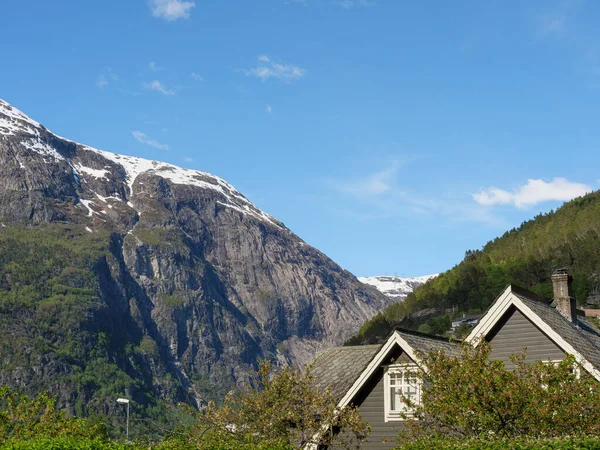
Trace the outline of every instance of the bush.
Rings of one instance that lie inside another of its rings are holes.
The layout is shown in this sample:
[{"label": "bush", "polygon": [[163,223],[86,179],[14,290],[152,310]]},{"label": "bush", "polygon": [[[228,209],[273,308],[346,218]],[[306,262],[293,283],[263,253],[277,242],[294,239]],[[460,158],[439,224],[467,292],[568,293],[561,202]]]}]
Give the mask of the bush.
[{"label": "bush", "polygon": [[[336,401],[330,390],[320,392],[314,388],[314,380],[308,368],[303,371],[286,368],[273,376],[269,362],[261,362],[252,384],[245,391],[228,393],[222,406],[211,403],[202,411],[196,415],[198,420],[189,438],[189,442],[196,444],[209,445],[205,448],[217,448],[225,450],[241,448],[272,448],[276,449],[303,448],[308,444],[317,441],[325,446],[335,442],[337,447],[359,443],[368,435],[370,428],[368,424],[362,421],[357,409],[350,407],[338,409]],[[343,429],[343,433],[332,432]]]},{"label": "bush", "polygon": [[154,444],[123,444],[99,440],[74,438],[43,438],[30,441],[18,440],[13,440],[0,444],[0,450],[292,450],[287,446],[274,446],[247,444],[236,444],[235,446],[224,444],[205,444],[191,445],[190,443],[176,440],[167,440]]},{"label": "bush", "polygon": [[488,343],[481,343],[477,348],[464,345],[460,356],[449,356],[441,352],[433,352],[422,357],[424,370],[420,370],[417,375],[423,383],[421,405],[412,404],[408,399],[403,400],[414,409],[414,420],[408,420],[408,429],[400,434],[401,441],[415,441],[440,438],[473,439],[484,437],[508,439],[537,438],[560,438],[564,436],[600,436],[600,384],[586,372],[579,368],[571,355],[557,363],[527,362],[526,352],[510,357],[515,366],[513,370],[507,370],[502,362],[489,359],[491,348]]},{"label": "bush", "polygon": [[107,442],[103,440],[85,439],[69,437],[67,438],[42,438],[29,441],[21,440],[11,440],[0,444],[0,450],[127,450],[129,449],[134,450],[133,446]]},{"label": "bush", "polygon": [[398,450],[429,450],[433,449],[440,450],[600,450],[600,438],[590,437],[568,437],[564,438],[538,439],[524,438],[502,439],[469,439],[465,440],[447,439],[435,439],[435,438],[405,443],[395,448]]},{"label": "bush", "polygon": [[0,443],[12,440],[27,440],[43,438],[71,437],[102,440],[106,440],[106,429],[102,424],[89,422],[89,420],[66,416],[65,412],[57,410],[55,399],[45,394],[40,395],[34,399],[12,392],[6,387],[0,387],[0,439]]}]

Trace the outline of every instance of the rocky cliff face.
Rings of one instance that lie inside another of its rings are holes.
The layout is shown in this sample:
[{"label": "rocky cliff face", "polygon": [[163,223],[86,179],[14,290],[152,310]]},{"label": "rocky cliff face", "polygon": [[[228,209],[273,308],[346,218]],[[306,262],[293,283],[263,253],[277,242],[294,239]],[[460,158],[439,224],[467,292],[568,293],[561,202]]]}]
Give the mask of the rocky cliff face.
[{"label": "rocky cliff face", "polygon": [[[49,226],[70,232],[74,243],[94,240],[103,250],[102,256],[91,262],[93,306],[74,325],[78,333],[75,339],[88,356],[99,345],[98,330],[114,344],[115,335],[131,344],[143,357],[127,351],[114,352],[106,357],[130,377],[144,377],[151,394],[170,400],[211,397],[222,388],[245,380],[257,358],[269,358],[296,365],[304,363],[321,347],[341,344],[367,320],[393,301],[361,282],[317,250],[309,246],[276,219],[260,210],[228,183],[216,176],[163,163],[98,150],[57,136],[10,105],[0,100],[0,234],[19,226],[21,240],[29,232],[44,230]],[[9,356],[3,355],[4,368],[0,367],[0,383],[42,386],[48,361],[40,359],[37,367],[30,367]],[[4,255],[5,266],[0,268],[0,286],[13,293],[23,285],[15,285],[10,266],[10,255]],[[77,361],[59,366],[66,379],[76,365],[85,372],[88,362]],[[76,302],[79,285],[71,276],[59,286],[67,285]],[[59,381],[60,388],[68,402],[73,396],[67,382]],[[15,309],[0,307],[0,312],[8,324]],[[39,313],[40,304],[24,307],[24,316]],[[167,379],[174,379],[176,388],[168,388]],[[36,339],[22,330],[23,340]]]}]

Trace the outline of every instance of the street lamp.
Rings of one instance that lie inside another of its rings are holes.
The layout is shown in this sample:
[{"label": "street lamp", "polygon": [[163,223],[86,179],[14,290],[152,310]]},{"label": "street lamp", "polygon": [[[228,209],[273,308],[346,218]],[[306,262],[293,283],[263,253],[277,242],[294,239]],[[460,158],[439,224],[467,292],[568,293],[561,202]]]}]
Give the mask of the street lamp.
[{"label": "street lamp", "polygon": [[120,404],[126,404],[127,406],[127,413],[126,432],[126,441],[129,442],[129,406],[130,400],[128,399],[123,398],[119,398],[115,401]]}]

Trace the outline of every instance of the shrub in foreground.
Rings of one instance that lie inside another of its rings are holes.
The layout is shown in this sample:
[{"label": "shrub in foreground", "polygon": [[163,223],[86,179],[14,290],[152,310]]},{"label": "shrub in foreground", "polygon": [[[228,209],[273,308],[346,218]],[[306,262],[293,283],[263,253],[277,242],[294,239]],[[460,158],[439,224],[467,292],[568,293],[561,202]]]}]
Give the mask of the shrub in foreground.
[{"label": "shrub in foreground", "polygon": [[304,448],[306,444],[316,442],[327,445],[335,442],[337,447],[358,447],[370,431],[370,426],[361,420],[357,409],[350,407],[338,409],[336,401],[330,389],[322,392],[314,388],[314,379],[310,373],[310,368],[299,370],[287,368],[273,376],[269,362],[261,362],[252,387],[248,387],[242,391],[228,393],[222,406],[211,403],[205,409],[196,415],[198,421],[189,437],[188,441],[201,447],[208,442],[223,446],[223,449],[238,448],[242,445],[281,449],[288,448]]},{"label": "shrub in foreground", "polygon": [[25,395],[15,393],[7,387],[0,387],[0,443],[9,440],[27,440],[43,438],[72,437],[91,439],[98,441],[106,440],[106,431],[104,425],[75,417],[67,417],[66,412],[56,409],[56,399],[46,394],[42,394],[32,399]]},{"label": "shrub in foreground", "polygon": [[465,345],[460,356],[449,356],[440,352],[433,352],[423,356],[425,370],[421,369],[417,375],[423,382],[421,404],[415,405],[404,399],[414,410],[414,420],[409,420],[409,429],[401,434],[400,442],[439,437],[468,438],[492,437],[497,438],[546,438],[568,436],[600,436],[600,384],[578,365],[570,355],[560,362],[527,361],[526,352],[511,357],[514,369],[507,369],[502,362],[490,360],[491,347],[484,342],[475,348]]},{"label": "shrub in foreground", "polygon": [[560,438],[534,439],[530,438],[492,439],[470,438],[472,439],[438,439],[434,438],[424,439],[417,441],[407,442],[397,447],[396,450],[508,450],[600,450],[600,438],[592,437],[564,437]]},{"label": "shrub in foreground", "polygon": [[71,437],[60,437],[58,438],[44,438],[27,441],[23,440],[9,440],[0,444],[0,450],[292,450],[287,446],[258,445],[238,443],[234,445],[223,443],[224,444],[206,442],[198,446],[186,442],[175,440],[167,440],[152,444],[137,444],[139,443],[126,444],[110,442],[96,439],[86,439]]}]

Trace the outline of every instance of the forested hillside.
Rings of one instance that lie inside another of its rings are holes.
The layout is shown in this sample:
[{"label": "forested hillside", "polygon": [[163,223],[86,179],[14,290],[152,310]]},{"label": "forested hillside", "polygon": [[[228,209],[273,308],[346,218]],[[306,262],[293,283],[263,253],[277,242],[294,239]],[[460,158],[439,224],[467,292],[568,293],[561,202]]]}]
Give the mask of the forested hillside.
[{"label": "forested hillside", "polygon": [[600,292],[600,192],[596,191],[566,203],[559,209],[543,215],[539,215],[486,244],[481,250],[467,251],[462,262],[451,269],[426,283],[408,296],[405,301],[391,305],[383,312],[364,324],[357,335],[349,340],[347,344],[375,342],[387,335],[393,327],[398,325],[429,332],[442,333],[449,329],[452,315],[483,312],[510,282],[551,298],[552,290],[550,276],[556,268],[567,268],[574,278],[573,287],[575,296],[579,304],[584,304],[587,298]]}]

